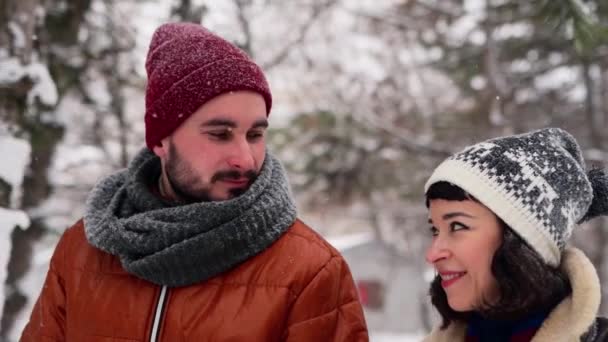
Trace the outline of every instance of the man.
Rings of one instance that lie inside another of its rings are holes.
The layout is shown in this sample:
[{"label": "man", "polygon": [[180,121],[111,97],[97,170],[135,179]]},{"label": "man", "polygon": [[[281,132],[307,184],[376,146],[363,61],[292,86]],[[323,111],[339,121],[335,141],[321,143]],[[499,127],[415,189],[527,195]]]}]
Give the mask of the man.
[{"label": "man", "polygon": [[22,336],[23,341],[368,341],[368,336],[362,311],[349,269],[337,251],[298,219],[282,164],[266,150],[265,136],[271,104],[271,93],[261,69],[241,50],[198,25],[173,23],[161,26],[153,35],[146,62],[148,77],[145,118],[147,147],[134,157],[128,168],[103,179],[90,193],[84,219],[66,231],[57,245],[43,289]]}]

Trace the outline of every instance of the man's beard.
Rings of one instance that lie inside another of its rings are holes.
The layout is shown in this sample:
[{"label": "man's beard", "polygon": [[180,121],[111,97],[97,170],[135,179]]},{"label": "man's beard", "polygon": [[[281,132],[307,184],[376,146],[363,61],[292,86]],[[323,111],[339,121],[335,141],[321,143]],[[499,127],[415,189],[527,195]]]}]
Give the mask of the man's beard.
[{"label": "man's beard", "polygon": [[257,177],[257,173],[253,170],[248,170],[244,172],[236,170],[226,170],[216,172],[211,178],[209,184],[201,184],[200,179],[194,170],[188,162],[183,160],[171,142],[169,149],[169,153],[166,164],[165,171],[168,180],[179,201],[186,203],[192,203],[213,201],[220,200],[211,196],[211,188],[213,184],[221,180],[240,179],[244,178],[248,179],[248,183],[242,187],[228,189],[229,197],[225,199],[228,199],[236,197],[244,193],[251,185]]}]

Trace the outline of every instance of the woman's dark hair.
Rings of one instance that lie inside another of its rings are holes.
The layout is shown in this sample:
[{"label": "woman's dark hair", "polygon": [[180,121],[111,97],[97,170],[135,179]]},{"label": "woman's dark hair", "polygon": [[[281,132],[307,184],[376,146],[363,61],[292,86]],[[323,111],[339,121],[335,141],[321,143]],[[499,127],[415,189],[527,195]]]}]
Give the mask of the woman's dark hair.
[{"label": "woman's dark hair", "polygon": [[[491,272],[496,280],[500,296],[497,302],[485,304],[476,312],[486,318],[508,320],[521,318],[531,313],[546,311],[550,310],[571,293],[571,286],[567,275],[557,267],[553,267],[545,263],[541,256],[535,251],[502,220],[498,218],[503,229],[502,242],[494,254],[491,266]],[[446,328],[452,321],[467,321],[472,312],[457,312],[450,308],[445,291],[441,285],[441,278],[437,275],[431,284],[430,291],[431,301],[442,317],[442,328]],[[441,181],[433,184],[426,193],[426,204],[428,208],[431,200],[440,199],[455,201],[471,200],[481,203],[461,188],[450,183]]]}]

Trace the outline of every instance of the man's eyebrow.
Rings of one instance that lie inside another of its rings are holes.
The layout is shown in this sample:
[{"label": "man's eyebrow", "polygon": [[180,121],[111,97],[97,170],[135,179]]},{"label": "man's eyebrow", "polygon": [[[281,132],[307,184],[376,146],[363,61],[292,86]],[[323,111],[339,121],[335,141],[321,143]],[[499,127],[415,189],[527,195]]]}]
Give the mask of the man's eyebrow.
[{"label": "man's eyebrow", "polygon": [[218,118],[214,118],[204,122],[200,125],[201,128],[205,127],[220,126],[227,126],[232,128],[236,128],[237,126],[235,122],[231,120],[227,119]]},{"label": "man's eyebrow", "polygon": [[252,129],[261,128],[267,128],[269,125],[268,121],[265,119],[262,119],[255,121],[253,125],[252,124]]},{"label": "man's eyebrow", "polygon": [[[200,125],[201,128],[205,127],[222,126],[226,126],[232,128],[236,128],[237,126],[236,122],[232,120],[219,118],[215,118],[204,122]],[[261,119],[254,122],[251,128],[255,129],[256,128],[266,128],[270,125],[266,119]]]}]

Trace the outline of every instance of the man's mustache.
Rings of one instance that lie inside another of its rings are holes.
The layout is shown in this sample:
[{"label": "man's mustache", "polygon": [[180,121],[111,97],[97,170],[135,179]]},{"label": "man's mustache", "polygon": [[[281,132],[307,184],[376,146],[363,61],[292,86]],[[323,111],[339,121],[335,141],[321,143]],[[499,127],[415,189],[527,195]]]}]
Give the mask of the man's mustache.
[{"label": "man's mustache", "polygon": [[220,171],[214,174],[211,179],[211,183],[214,183],[218,181],[226,179],[227,180],[236,180],[244,178],[248,179],[249,183],[253,183],[253,182],[257,176],[256,172],[254,170],[250,170],[243,172],[236,170],[227,170],[225,171]]}]

